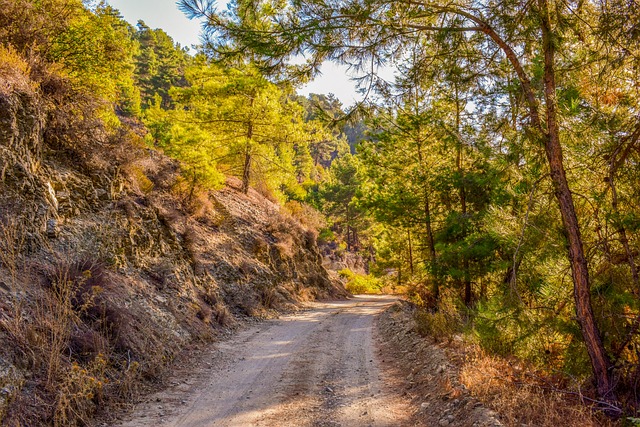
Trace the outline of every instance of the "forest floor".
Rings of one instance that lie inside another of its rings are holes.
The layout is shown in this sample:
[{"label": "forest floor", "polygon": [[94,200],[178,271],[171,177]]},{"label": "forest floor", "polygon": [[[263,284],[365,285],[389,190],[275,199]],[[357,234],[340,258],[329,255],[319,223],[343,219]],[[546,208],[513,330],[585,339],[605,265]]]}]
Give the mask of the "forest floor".
[{"label": "forest floor", "polygon": [[[482,405],[457,390],[448,379],[444,353],[430,345],[420,345],[419,338],[411,334],[406,311],[394,296],[358,296],[348,300],[314,303],[305,311],[254,325],[184,361],[178,361],[164,389],[150,395],[131,412],[114,424],[122,427],[153,426],[207,427],[212,426],[306,426],[321,427],[354,426],[497,426],[502,425]],[[433,374],[421,377],[415,374],[416,363],[407,355],[414,349],[430,351],[430,356],[422,358],[418,367]]]}]

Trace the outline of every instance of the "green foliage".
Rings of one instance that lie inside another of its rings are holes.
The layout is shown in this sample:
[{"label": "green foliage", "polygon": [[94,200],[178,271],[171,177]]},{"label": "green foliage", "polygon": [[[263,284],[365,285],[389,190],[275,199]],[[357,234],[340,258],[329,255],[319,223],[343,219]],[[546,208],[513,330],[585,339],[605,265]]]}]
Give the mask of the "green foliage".
[{"label": "green foliage", "polygon": [[384,285],[381,280],[370,275],[364,275],[352,272],[350,269],[343,269],[338,272],[339,276],[346,280],[346,284],[345,286],[348,291],[353,294],[377,294],[381,293],[381,290]]},{"label": "green foliage", "polygon": [[141,92],[142,103],[146,106],[150,106],[156,104],[156,96],[160,96],[160,105],[164,110],[172,107],[172,100],[169,92],[172,87],[184,87],[187,83],[184,75],[185,69],[192,60],[187,53],[187,49],[175,44],[169,35],[161,29],[151,29],[142,21],[138,21],[135,37],[139,44],[139,51],[135,58],[136,71],[135,75],[138,86]]}]

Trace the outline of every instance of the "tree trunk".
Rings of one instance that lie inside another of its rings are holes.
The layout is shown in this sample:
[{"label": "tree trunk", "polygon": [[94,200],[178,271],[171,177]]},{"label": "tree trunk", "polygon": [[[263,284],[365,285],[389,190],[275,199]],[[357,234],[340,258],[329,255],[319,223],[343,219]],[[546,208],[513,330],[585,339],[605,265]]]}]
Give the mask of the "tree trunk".
[{"label": "tree trunk", "polygon": [[245,151],[245,157],[243,169],[242,188],[243,193],[246,194],[248,193],[250,183],[252,162],[251,145],[251,141],[253,137],[253,122],[249,121],[247,124],[247,132],[246,136],[247,140]]},{"label": "tree trunk", "polygon": [[607,399],[615,399],[610,369],[611,363],[607,355],[592,311],[588,270],[575,209],[564,169],[557,121],[554,61],[555,47],[552,33],[547,0],[538,0],[545,64],[544,80],[547,118],[547,130],[543,127],[538,110],[539,104],[531,85],[531,82],[514,51],[490,25],[471,13],[455,9],[455,13],[465,17],[478,24],[481,31],[488,35],[503,51],[516,72],[522,87],[528,107],[532,127],[544,143],[553,183],[569,245],[568,250],[573,279],[576,314],[590,359],[599,397]]},{"label": "tree trunk", "polygon": [[544,140],[546,154],[550,169],[555,195],[558,201],[568,244],[569,257],[574,285],[574,294],[576,314],[590,358],[599,396],[606,399],[613,398],[613,385],[611,377],[611,363],[603,345],[600,332],[596,323],[592,308],[590,290],[588,267],[584,252],[581,235],[571,191],[569,187],[564,167],[557,120],[557,106],[554,61],[555,49],[548,8],[547,0],[538,0],[540,13],[545,65],[544,70],[544,82],[546,106],[547,130]]},{"label": "tree trunk", "polygon": [[250,173],[251,169],[252,157],[248,147],[245,153],[245,157],[243,169],[242,186],[242,192],[247,195],[250,183]]},{"label": "tree trunk", "polygon": [[[618,199],[617,190],[615,184],[615,175],[613,161],[612,162],[609,177],[609,184],[612,194],[612,207],[617,218],[615,226],[626,254],[627,260],[631,273],[634,287],[633,292],[640,295],[640,281],[638,272],[633,253],[630,246],[627,234],[626,229],[620,219],[620,213],[618,207]],[[612,159],[616,157],[613,155]]]},{"label": "tree trunk", "polygon": [[[456,131],[458,139],[458,143],[456,161],[456,165],[459,176],[460,182],[459,198],[460,200],[463,225],[463,234],[466,238],[466,225],[467,209],[466,192],[464,178],[462,141],[460,128],[461,126],[461,108],[458,87],[456,83],[455,88],[456,114]],[[472,288],[469,261],[466,255],[463,254],[464,290],[464,302],[467,307],[470,307],[472,303]]]},{"label": "tree trunk", "polygon": [[409,259],[410,273],[412,277],[414,274],[413,250],[412,245],[411,233],[409,229],[408,228],[407,233],[408,245],[409,255]]},{"label": "tree trunk", "polygon": [[[431,262],[433,268],[437,269],[437,255],[435,245],[433,230],[431,221],[431,217],[429,195],[427,191],[425,191],[424,205],[425,213],[425,223],[427,234],[428,246]],[[440,285],[437,270],[434,275],[433,289],[435,301],[439,300],[440,289]]]}]

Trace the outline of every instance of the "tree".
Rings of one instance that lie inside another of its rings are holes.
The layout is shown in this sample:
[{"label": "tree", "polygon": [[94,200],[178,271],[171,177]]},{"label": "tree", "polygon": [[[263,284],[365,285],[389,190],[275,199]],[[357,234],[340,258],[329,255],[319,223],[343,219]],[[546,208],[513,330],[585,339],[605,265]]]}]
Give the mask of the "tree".
[{"label": "tree", "polygon": [[240,68],[225,68],[209,63],[202,57],[198,57],[193,65],[186,69],[185,76],[187,83],[185,87],[173,87],[169,92],[174,109],[164,111],[162,97],[157,93],[155,103],[146,111],[146,122],[150,129],[155,144],[161,147],[168,153],[182,160],[190,171],[188,175],[215,186],[221,183],[223,175],[234,175],[240,177],[242,191],[247,193],[251,185],[257,185],[278,195],[293,195],[301,191],[300,186],[312,173],[312,160],[309,151],[309,135],[302,107],[289,98],[285,92],[262,76],[251,65],[245,65]]}]

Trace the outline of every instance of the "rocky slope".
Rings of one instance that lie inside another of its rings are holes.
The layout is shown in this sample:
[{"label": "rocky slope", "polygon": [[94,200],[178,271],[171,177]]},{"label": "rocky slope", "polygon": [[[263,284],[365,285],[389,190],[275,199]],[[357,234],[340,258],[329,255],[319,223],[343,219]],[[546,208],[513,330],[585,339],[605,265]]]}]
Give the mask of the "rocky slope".
[{"label": "rocky slope", "polygon": [[267,315],[293,307],[298,301],[344,294],[329,279],[316,244],[315,235],[256,192],[243,195],[232,180],[219,192],[194,189],[180,174],[179,164],[142,145],[134,127],[114,133],[105,131],[88,105],[77,107],[64,84],[52,77],[36,84],[18,70],[0,66],[0,343],[0,419],[3,425],[86,425],[99,406],[132,398],[140,383],[155,378],[180,351],[194,341],[211,339],[243,318]]}]

